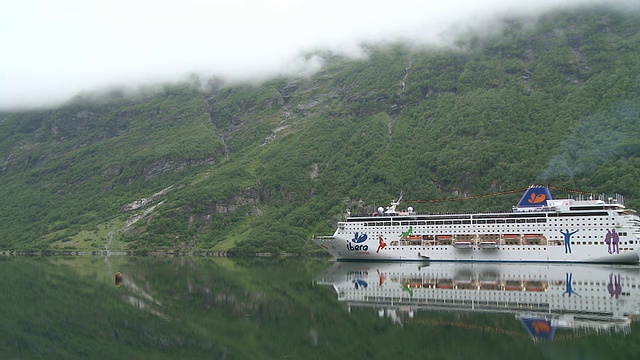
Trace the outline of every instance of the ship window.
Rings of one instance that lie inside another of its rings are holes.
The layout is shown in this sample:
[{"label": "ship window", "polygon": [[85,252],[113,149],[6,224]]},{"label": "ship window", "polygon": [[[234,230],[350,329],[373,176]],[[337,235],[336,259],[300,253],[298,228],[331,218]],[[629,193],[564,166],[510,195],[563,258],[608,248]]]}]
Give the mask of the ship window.
[{"label": "ship window", "polygon": [[558,215],[562,217],[582,216],[605,216],[608,214],[605,212],[576,212],[574,213],[563,213]]},{"label": "ship window", "polygon": [[602,210],[606,208],[603,206],[573,206],[569,208],[571,211],[586,210]]},{"label": "ship window", "polygon": [[498,219],[497,218],[496,223],[505,223],[505,219]]},{"label": "ship window", "polygon": [[486,220],[477,220],[476,223],[479,224],[485,224],[486,222]]},{"label": "ship window", "polygon": [[405,226],[410,224],[407,222],[401,222],[401,225]]},{"label": "ship window", "polygon": [[507,219],[506,222],[509,223],[515,223],[515,219]]},{"label": "ship window", "polygon": [[471,224],[471,221],[469,220],[463,220],[463,224]]},{"label": "ship window", "polygon": [[450,225],[454,222],[450,221],[444,221],[444,224],[449,225]]},{"label": "ship window", "polygon": [[427,225],[433,225],[436,223],[433,221],[427,221]]},{"label": "ship window", "polygon": [[494,224],[495,222],[495,220],[486,220],[486,223],[490,224]]},{"label": "ship window", "polygon": [[524,219],[517,219],[517,223],[523,223],[527,221]]}]

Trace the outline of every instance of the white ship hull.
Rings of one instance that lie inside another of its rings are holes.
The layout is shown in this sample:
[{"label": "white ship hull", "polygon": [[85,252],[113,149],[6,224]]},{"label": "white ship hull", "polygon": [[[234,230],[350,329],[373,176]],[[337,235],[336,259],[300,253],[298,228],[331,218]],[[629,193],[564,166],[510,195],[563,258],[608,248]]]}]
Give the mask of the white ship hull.
[{"label": "white ship hull", "polygon": [[392,203],[391,210],[364,216],[350,216],[339,224],[333,236],[318,236],[313,241],[339,260],[382,261],[396,260],[405,261],[520,262],[547,262],[630,263],[635,264],[640,261],[640,219],[634,211],[617,202],[606,202],[602,200],[576,200],[572,199],[552,200],[547,188],[531,187],[525,194],[513,212],[502,213],[452,214],[419,214],[410,212],[396,212],[395,207],[399,202]]},{"label": "white ship hull", "polygon": [[390,247],[377,251],[377,241],[363,244],[367,246],[366,250],[354,251],[348,239],[337,234],[332,237],[318,237],[313,240],[338,260],[351,261],[448,261],[471,262],[549,262],[564,263],[571,262],[594,263],[632,264],[639,263],[639,246],[635,244],[621,247],[620,253],[609,254],[606,245],[573,245],[571,253],[565,252],[564,246],[520,245],[498,245],[494,248],[484,248],[479,245],[461,248],[453,246],[418,246]]}]

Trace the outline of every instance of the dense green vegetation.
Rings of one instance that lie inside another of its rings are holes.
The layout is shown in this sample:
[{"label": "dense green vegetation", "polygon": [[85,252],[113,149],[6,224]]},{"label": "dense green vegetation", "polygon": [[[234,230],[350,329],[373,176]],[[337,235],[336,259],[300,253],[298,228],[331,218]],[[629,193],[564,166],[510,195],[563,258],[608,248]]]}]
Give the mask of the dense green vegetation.
[{"label": "dense green vegetation", "polygon": [[[135,250],[160,250],[256,252],[312,252],[317,250],[307,239],[313,234],[330,233],[347,206],[354,211],[370,211],[403,193],[406,199],[440,199],[487,194],[544,183],[598,193],[623,193],[631,207],[640,208],[640,45],[640,14],[599,7],[550,12],[535,19],[504,19],[498,31],[460,35],[453,48],[425,48],[403,43],[365,45],[366,59],[352,59],[324,52],[308,55],[323,57],[325,68],[311,77],[274,79],[258,84],[240,84],[193,77],[181,84],[170,84],[132,94],[124,90],[78,96],[58,109],[0,113],[0,249]],[[470,201],[415,205],[418,211],[499,210],[516,203],[519,194]],[[149,200],[139,209],[125,211],[125,206],[143,198]]]}]

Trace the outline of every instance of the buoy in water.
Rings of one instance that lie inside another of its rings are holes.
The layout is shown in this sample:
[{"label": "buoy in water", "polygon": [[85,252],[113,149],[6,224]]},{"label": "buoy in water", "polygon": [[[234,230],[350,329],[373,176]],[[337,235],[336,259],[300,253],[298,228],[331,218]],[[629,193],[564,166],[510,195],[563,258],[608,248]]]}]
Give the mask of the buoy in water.
[{"label": "buoy in water", "polygon": [[117,274],[115,276],[115,285],[118,287],[120,287],[122,283],[123,279],[123,276],[121,272],[117,272]]}]

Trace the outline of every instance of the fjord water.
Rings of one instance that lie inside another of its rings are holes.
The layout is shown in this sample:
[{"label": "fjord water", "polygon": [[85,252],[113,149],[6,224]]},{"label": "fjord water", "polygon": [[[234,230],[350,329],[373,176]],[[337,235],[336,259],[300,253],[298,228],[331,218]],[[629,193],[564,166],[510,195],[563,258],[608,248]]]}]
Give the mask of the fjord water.
[{"label": "fjord water", "polygon": [[[462,311],[456,308],[407,312],[399,308],[391,314],[377,308],[375,303],[357,306],[346,301],[328,280],[332,277],[352,282],[354,294],[368,289],[353,268],[343,272],[327,259],[301,258],[122,257],[0,257],[1,285],[0,300],[0,358],[5,359],[282,359],[470,359],[640,359],[640,329],[635,319],[625,331],[598,331],[586,329],[557,329],[552,339],[535,340],[512,312]],[[611,296],[612,301],[627,301],[619,305],[639,307],[624,296],[639,290],[623,288],[620,299]],[[637,268],[624,267],[611,273],[638,273]],[[465,273],[465,264],[452,264],[454,272]],[[115,274],[122,273],[122,282],[116,285]],[[376,268],[365,265],[366,271],[376,273]],[[585,301],[578,293],[571,301]],[[388,284],[392,284],[393,275],[387,275]],[[602,296],[607,298],[611,295],[603,289]]]}]

